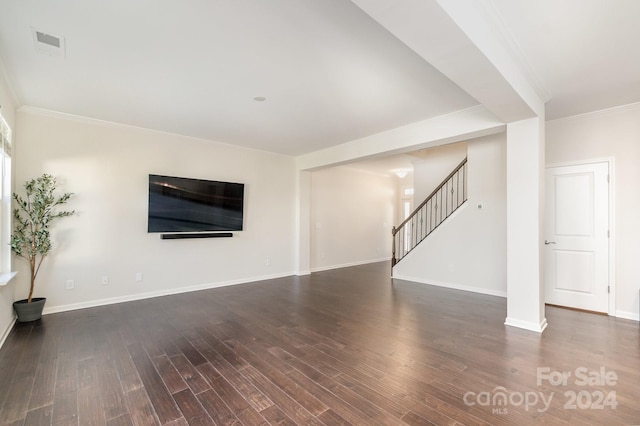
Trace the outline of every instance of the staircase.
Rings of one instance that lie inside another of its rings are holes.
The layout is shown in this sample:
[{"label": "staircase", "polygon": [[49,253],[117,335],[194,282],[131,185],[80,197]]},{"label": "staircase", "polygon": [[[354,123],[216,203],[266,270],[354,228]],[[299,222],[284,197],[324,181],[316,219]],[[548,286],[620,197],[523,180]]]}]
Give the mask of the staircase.
[{"label": "staircase", "polygon": [[467,159],[465,158],[419,206],[398,226],[393,228],[392,267],[399,262],[454,212],[467,200],[467,188],[466,183]]}]

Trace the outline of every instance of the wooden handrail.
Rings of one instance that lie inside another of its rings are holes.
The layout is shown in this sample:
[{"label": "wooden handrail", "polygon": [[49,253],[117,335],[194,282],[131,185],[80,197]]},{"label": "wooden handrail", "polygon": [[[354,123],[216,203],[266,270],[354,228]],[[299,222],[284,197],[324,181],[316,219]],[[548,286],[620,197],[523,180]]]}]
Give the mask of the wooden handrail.
[{"label": "wooden handrail", "polygon": [[416,209],[398,226],[393,228],[392,235],[395,236],[397,232],[404,227],[404,225],[410,221],[433,197],[448,182],[467,162],[467,158],[465,158],[432,192]]},{"label": "wooden handrail", "polygon": [[465,158],[432,192],[399,226],[392,228],[392,268],[429,235],[455,211],[467,201],[466,181],[467,177],[466,167],[467,159]]}]

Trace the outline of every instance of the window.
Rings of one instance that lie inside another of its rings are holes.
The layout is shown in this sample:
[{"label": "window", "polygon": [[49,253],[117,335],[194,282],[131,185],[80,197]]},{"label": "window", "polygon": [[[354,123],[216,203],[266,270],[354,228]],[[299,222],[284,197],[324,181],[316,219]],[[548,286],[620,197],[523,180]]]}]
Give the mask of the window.
[{"label": "window", "polygon": [[11,228],[11,221],[12,187],[11,183],[12,179],[11,160],[11,130],[4,118],[0,114],[0,273],[6,273],[10,271],[11,267],[11,252],[9,247]]},{"label": "window", "polygon": [[[402,195],[401,199],[402,203],[402,220],[407,219],[411,214],[413,210],[413,200],[414,188],[410,187],[404,187],[402,190]],[[410,226],[404,226],[404,246],[405,253],[409,251],[412,246],[411,238],[412,234],[410,232]]]}]

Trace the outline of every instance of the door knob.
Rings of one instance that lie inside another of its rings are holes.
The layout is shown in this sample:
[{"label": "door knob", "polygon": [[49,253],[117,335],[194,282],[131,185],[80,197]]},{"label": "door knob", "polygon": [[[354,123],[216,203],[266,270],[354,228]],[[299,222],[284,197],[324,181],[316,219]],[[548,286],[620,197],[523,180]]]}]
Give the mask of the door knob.
[{"label": "door knob", "polygon": [[545,245],[553,244],[556,244],[556,242],[546,240],[544,241]]}]

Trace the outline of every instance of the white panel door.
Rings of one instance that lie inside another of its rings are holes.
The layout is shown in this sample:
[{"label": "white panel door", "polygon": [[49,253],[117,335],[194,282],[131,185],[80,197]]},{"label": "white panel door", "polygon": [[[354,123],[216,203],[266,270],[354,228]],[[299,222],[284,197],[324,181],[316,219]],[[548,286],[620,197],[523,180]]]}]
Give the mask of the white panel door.
[{"label": "white panel door", "polygon": [[609,204],[608,163],[593,163],[579,165],[547,168],[546,173],[545,286],[545,295],[546,303],[600,312],[608,312],[608,300],[609,252],[608,248]]}]

